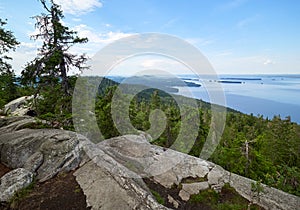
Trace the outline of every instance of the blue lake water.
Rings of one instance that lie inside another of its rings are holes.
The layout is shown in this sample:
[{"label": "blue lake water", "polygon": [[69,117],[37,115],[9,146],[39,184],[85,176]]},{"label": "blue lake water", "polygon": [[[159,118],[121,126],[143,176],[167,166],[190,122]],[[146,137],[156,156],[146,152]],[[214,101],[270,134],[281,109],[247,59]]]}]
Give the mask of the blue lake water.
[{"label": "blue lake water", "polygon": [[[226,106],[247,114],[262,115],[265,117],[271,118],[275,115],[280,115],[282,119],[289,115],[292,121],[300,123],[300,75],[221,75],[218,80],[212,80],[208,77],[201,80],[188,75],[183,77],[185,81],[201,84],[205,82],[217,82],[222,86],[226,101]],[[210,102],[211,101],[203,84],[201,87],[177,87],[179,90],[178,94],[188,96],[190,91],[195,98]]]}]

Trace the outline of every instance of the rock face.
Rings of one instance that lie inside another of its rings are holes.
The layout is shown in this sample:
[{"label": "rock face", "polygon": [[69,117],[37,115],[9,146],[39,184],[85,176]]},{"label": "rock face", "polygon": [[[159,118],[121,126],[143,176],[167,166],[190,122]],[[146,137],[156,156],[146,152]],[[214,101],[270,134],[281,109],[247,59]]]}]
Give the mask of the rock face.
[{"label": "rock face", "polygon": [[189,200],[190,196],[190,195],[197,194],[201,191],[205,190],[209,188],[209,186],[208,182],[196,182],[194,183],[184,183],[182,184],[182,188],[180,192],[179,191],[179,196],[185,201]]},{"label": "rock face", "polygon": [[[201,190],[209,188],[219,191],[223,187],[225,183],[229,183],[238,193],[248,200],[267,209],[299,209],[300,203],[300,197],[295,196],[273,188],[263,185],[263,193],[257,198],[251,190],[251,184],[256,182],[255,181],[229,172],[217,165],[207,161],[168,149],[166,150],[160,147],[148,143],[146,139],[141,136],[134,136],[128,135],[103,141],[97,145],[104,152],[114,158],[119,164],[126,165],[130,170],[135,172],[141,176],[153,177],[154,181],[167,188],[171,188],[174,184],[177,185],[181,184],[182,188],[178,195],[184,200],[188,200],[191,194],[196,194]],[[188,178],[192,178],[196,181],[192,183],[181,183]]]},{"label": "rock face", "polygon": [[[86,141],[82,141],[82,146],[91,159],[88,162],[78,169],[74,174],[78,183],[82,187],[83,191],[87,198],[87,204],[93,208],[91,209],[122,209],[126,210],[137,209],[143,209],[147,210],[154,209],[162,210],[167,208],[157,203],[140,176],[118,162],[104,151],[98,146]],[[131,136],[135,139],[145,139],[139,136]]]},{"label": "rock face", "polygon": [[[0,129],[0,153],[1,151],[0,161],[4,164],[12,168],[18,168],[23,167],[35,174],[37,179],[41,181],[44,181],[54,176],[61,171],[69,171],[78,167],[83,157],[81,154],[83,152],[79,145],[80,141],[77,134],[72,132],[52,129],[34,129],[24,128],[32,125],[37,122],[33,118],[27,117],[23,117],[21,118],[8,118],[8,122],[13,122],[1,128]],[[0,123],[1,124],[7,124],[7,122],[2,122],[1,118]],[[20,119],[19,121],[15,121],[14,119]]]},{"label": "rock face", "polygon": [[128,210],[137,209],[150,210],[155,209],[160,210],[169,209],[157,203],[147,188],[144,184],[140,178],[140,180],[123,177],[116,174],[112,173],[105,168],[98,165],[92,161],[90,161],[75,172],[76,179],[79,184],[82,188],[87,198],[87,204],[93,208],[91,209],[117,209]]},{"label": "rock face", "polygon": [[14,170],[13,170],[1,177],[0,182],[0,202],[6,201],[6,202],[19,190],[25,187],[26,187],[32,182],[33,178],[33,174],[27,170],[23,168],[19,168]]},{"label": "rock face", "polygon": [[[228,182],[238,193],[247,199],[262,206],[267,209],[298,209],[300,205],[300,198],[263,185],[264,193],[260,195],[260,199],[255,198],[251,189],[251,185],[254,181],[228,172],[219,166],[210,162],[178,152],[153,145],[149,143],[146,135],[127,135],[106,140],[95,145],[83,136],[69,131],[50,129],[29,129],[37,121],[32,117],[11,117],[9,118],[0,118],[0,162],[12,168],[21,168],[22,173],[16,175],[17,179],[24,177],[28,178],[23,183],[28,183],[33,173],[38,181],[44,181],[51,178],[61,172],[76,170],[74,174],[86,197],[88,205],[93,209],[168,209],[157,203],[142,179],[146,177],[168,189],[177,184],[182,186],[178,196],[183,200],[188,200],[190,196],[208,188],[218,191]],[[170,195],[168,199],[175,207],[180,205],[176,199]],[[3,188],[1,178],[1,192],[13,186],[12,182]],[[26,184],[20,184],[19,186],[26,186]],[[185,180],[193,180],[188,182]]]},{"label": "rock face", "polygon": [[30,105],[30,100],[34,99],[33,98],[33,96],[24,96],[19,98],[18,98],[12,101],[5,105],[4,110],[3,109],[4,114],[9,114],[15,116],[22,116],[26,114],[29,109]]},{"label": "rock face", "polygon": [[[87,197],[87,203],[94,209],[168,209],[158,204],[140,177],[140,179],[125,178],[127,177],[138,177],[138,175],[132,172],[125,167],[117,163],[113,158],[109,156],[89,142],[86,138],[73,132],[61,130],[49,129],[29,129],[28,126],[32,126],[36,122],[33,118],[27,117],[11,117],[0,119],[0,133],[0,162],[12,168],[18,168],[23,167],[21,171],[25,171],[30,175],[31,179],[26,179],[23,184],[19,184],[16,186],[11,182],[5,180],[6,185],[1,185],[5,196],[0,195],[6,201],[12,196],[15,191],[27,186],[32,181],[33,173],[37,180],[41,182],[51,178],[60,172],[64,172],[80,168],[75,172],[77,180]],[[94,152],[93,160],[85,154],[85,150]],[[15,179],[23,180],[24,175],[20,173],[15,174]],[[115,167],[116,174],[110,171]],[[124,174],[123,178],[120,174]]]}]

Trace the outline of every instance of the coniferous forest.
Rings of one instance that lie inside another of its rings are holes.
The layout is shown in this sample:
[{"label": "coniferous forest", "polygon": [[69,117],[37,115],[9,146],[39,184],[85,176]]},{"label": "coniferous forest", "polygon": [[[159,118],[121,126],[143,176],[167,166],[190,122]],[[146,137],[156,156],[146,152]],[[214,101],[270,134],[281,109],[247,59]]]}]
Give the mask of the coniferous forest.
[{"label": "coniferous forest", "polygon": [[[220,143],[209,160],[220,165],[229,171],[259,181],[268,185],[299,196],[300,190],[300,140],[300,126],[292,122],[289,117],[282,119],[277,115],[272,119],[266,119],[262,116],[247,115],[230,109],[228,109],[226,119],[226,124]],[[149,116],[152,110],[157,109],[163,110],[166,115],[166,127],[162,135],[152,143],[169,148],[175,140],[180,130],[181,122],[181,115],[178,107],[168,94],[153,89],[149,89],[135,96],[130,105],[130,119],[135,128],[146,131],[150,128]],[[99,127],[105,138],[109,138],[120,135],[114,125],[111,115],[111,102],[116,86],[112,86],[106,90],[106,93],[99,95],[96,105],[96,112]],[[210,128],[211,112],[209,104],[202,101],[198,101],[199,105],[198,114],[200,121],[197,138],[188,154],[198,157],[206,140]],[[188,117],[191,118],[196,114],[190,112]],[[186,138],[190,138],[187,133]]]},{"label": "coniferous forest", "polygon": [[[9,62],[11,58],[6,55],[7,52],[15,50],[19,43],[14,36],[13,31],[7,30],[5,25],[9,24],[9,20],[0,20],[0,108],[13,99],[26,95],[35,95],[33,107],[38,117],[56,123],[48,124],[57,127],[61,127],[74,131],[72,119],[72,96],[77,75],[68,75],[69,70],[74,68],[83,71],[87,68],[86,64],[87,58],[84,54],[80,55],[71,54],[69,50],[73,45],[81,44],[87,42],[87,38],[79,38],[76,32],[63,25],[62,21],[64,17],[61,8],[53,2],[49,4],[44,0],[39,0],[45,9],[42,15],[35,16],[36,29],[40,32],[31,38],[41,40],[43,44],[39,50],[37,57],[27,64],[20,75],[16,76]],[[283,119],[279,116],[275,116],[271,119],[267,119],[263,116],[256,116],[244,114],[227,108],[226,125],[219,144],[209,160],[220,165],[231,172],[253,179],[295,195],[300,196],[300,126],[292,122],[288,116]],[[149,88],[133,97],[129,109],[131,123],[137,130],[147,131],[151,126],[149,119],[151,111],[158,109],[162,110],[166,117],[166,127],[161,136],[151,143],[168,148],[173,144],[179,134],[182,122],[182,114],[172,95],[165,92]],[[111,114],[112,99],[118,83],[105,78],[97,96],[95,113],[98,121],[98,125],[105,138],[109,138],[120,135],[114,124]],[[184,113],[186,118],[194,118],[199,115],[199,125],[197,138],[188,154],[198,157],[206,140],[210,128],[211,118],[210,104],[199,100],[197,110],[193,109]],[[185,100],[189,100],[180,96],[175,96]],[[189,138],[188,132],[185,138]],[[129,94],[123,96],[128,98]]]}]

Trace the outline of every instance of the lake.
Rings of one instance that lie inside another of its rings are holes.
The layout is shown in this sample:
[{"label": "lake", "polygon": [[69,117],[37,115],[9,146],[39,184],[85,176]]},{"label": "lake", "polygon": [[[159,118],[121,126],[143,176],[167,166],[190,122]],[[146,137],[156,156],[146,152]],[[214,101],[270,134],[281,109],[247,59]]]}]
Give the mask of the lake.
[{"label": "lake", "polygon": [[[248,114],[252,113],[256,116],[259,115],[263,115],[264,117],[273,118],[274,115],[280,115],[282,119],[289,115],[292,121],[300,123],[300,75],[221,75],[217,81],[213,81],[208,77],[203,78],[200,80],[192,76],[186,75],[182,78],[186,81],[198,84],[203,84],[203,82],[219,82],[223,88],[226,100],[226,106]],[[194,98],[201,99],[210,103],[210,99],[203,85],[200,87],[177,87],[180,91],[176,94],[187,96],[189,91],[192,93]]]}]

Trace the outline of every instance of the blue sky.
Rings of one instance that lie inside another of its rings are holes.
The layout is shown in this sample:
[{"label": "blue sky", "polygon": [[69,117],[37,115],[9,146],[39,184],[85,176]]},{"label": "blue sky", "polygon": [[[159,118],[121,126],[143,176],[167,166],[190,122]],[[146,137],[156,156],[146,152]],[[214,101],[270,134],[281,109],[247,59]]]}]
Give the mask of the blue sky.
[{"label": "blue sky", "polygon": [[[73,48],[74,53],[85,52],[91,57],[99,50],[111,42],[118,39],[132,34],[150,32],[164,33],[176,36],[191,43],[198,48],[213,66],[217,73],[226,74],[273,74],[277,73],[286,74],[291,73],[300,75],[300,0],[289,0],[285,1],[279,0],[196,0],[183,1],[179,0],[54,0],[63,7],[65,16],[64,23],[72,29],[77,30],[80,36],[89,37],[89,44],[78,46]],[[29,17],[45,12],[37,0],[0,0],[0,17],[8,20],[7,29],[12,30],[21,44],[17,51],[10,54],[14,59],[12,64],[18,74],[25,63],[33,59],[36,54],[37,47],[41,46],[41,42],[34,42],[28,37],[35,32],[34,25],[35,21]],[[146,58],[139,62],[154,63],[159,66],[158,58]]]}]

